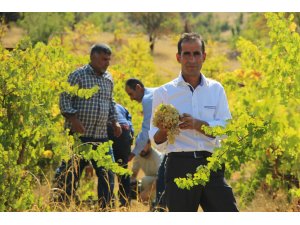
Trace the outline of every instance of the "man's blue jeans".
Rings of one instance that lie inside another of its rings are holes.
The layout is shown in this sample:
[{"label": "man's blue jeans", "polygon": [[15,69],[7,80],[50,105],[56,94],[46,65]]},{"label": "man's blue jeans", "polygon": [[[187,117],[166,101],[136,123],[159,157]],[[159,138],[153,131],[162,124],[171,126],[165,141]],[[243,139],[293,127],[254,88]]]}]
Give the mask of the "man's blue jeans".
[{"label": "man's blue jeans", "polygon": [[[68,161],[68,163],[62,162],[61,166],[56,170],[56,179],[59,179],[58,183],[60,184],[61,188],[65,188],[65,193],[69,196],[76,193],[81,175],[84,169],[90,162],[81,158],[78,161],[73,158]],[[108,206],[111,202],[114,186],[114,175],[112,171],[108,170],[108,171],[103,167],[98,167],[96,161],[91,160],[93,166],[96,172],[98,179],[98,188],[97,186],[98,194],[98,199],[100,208],[104,208]],[[85,137],[80,137],[82,143],[94,142],[101,143],[106,142],[106,139],[97,139]],[[113,160],[114,160],[111,147],[108,154],[111,155]],[[93,145],[93,149],[97,149],[97,145]],[[67,174],[67,177],[64,176]]]}]

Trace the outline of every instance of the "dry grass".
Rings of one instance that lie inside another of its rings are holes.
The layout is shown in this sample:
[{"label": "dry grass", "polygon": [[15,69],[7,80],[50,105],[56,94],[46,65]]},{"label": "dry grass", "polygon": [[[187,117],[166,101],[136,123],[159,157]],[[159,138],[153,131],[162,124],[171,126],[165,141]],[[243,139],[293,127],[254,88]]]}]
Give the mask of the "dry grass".
[{"label": "dry grass", "polygon": [[[50,179],[46,181],[41,185],[37,185],[35,191],[35,196],[39,197],[43,197],[43,201],[40,206],[36,205],[29,211],[47,211],[72,212],[99,212],[101,211],[96,203],[97,197],[97,177],[94,172],[94,177],[86,178],[85,173],[83,173],[81,180],[80,186],[78,190],[78,194],[82,202],[77,206],[73,200],[69,205],[57,203],[51,201],[52,189]],[[280,190],[275,193],[270,193],[261,187],[256,193],[253,201],[241,209],[239,202],[241,200],[236,196],[239,209],[242,212],[287,212],[300,211],[300,205],[296,201],[288,202],[286,194],[284,191]],[[144,204],[139,201],[133,200],[132,199],[130,208],[120,208],[116,198],[115,208],[109,210],[113,212],[150,212],[150,207],[149,203]],[[117,199],[118,184],[115,178],[115,188],[114,193]],[[237,176],[233,176],[229,183],[234,181],[240,178]],[[144,174],[140,171],[138,178],[141,178]],[[199,207],[198,212],[202,211],[201,207]],[[132,166],[130,162],[129,169]]]},{"label": "dry grass", "polygon": [[248,205],[244,208],[243,207],[242,211],[247,212],[287,212],[300,211],[299,204],[298,207],[296,202],[289,203],[287,200],[287,197],[285,193],[281,190],[276,193],[270,194],[269,194],[261,188],[256,192],[256,194],[254,200]]},{"label": "dry grass", "polygon": [[15,47],[18,42],[19,41],[21,40],[25,33],[23,29],[15,26],[12,26],[11,28],[7,30],[6,35],[0,40],[3,46],[7,48],[11,48]]},{"label": "dry grass", "polygon": [[[256,193],[254,200],[245,207],[241,208],[238,203],[240,212],[300,212],[299,203],[295,202],[289,203],[286,199],[286,195],[283,191],[279,191],[275,194],[269,194],[261,189],[259,189]],[[68,212],[97,212],[101,211],[95,202],[95,200],[93,204],[89,204],[88,201],[84,201],[79,205],[77,205],[73,202],[69,205],[58,203],[54,203],[49,200],[50,193],[48,187],[44,186],[46,187],[42,187],[44,194],[45,206],[50,206],[50,210]],[[116,207],[109,211],[116,212],[149,212],[150,208],[148,204],[144,204],[136,200],[132,200],[130,208],[120,208],[118,202],[116,202]],[[39,207],[35,206],[29,211],[45,211],[45,207]],[[117,184],[115,187],[115,195],[117,192]],[[94,179],[95,186],[98,180]],[[199,207],[198,211],[200,212],[203,210]],[[239,198],[237,196],[237,202],[239,202]]]},{"label": "dry grass", "polygon": [[157,40],[155,47],[153,56],[154,58],[154,63],[155,63],[158,75],[164,77],[166,81],[172,80],[178,76],[180,70],[180,66],[177,61],[176,58],[177,47],[175,42],[171,39],[168,37],[161,37],[161,38]]}]

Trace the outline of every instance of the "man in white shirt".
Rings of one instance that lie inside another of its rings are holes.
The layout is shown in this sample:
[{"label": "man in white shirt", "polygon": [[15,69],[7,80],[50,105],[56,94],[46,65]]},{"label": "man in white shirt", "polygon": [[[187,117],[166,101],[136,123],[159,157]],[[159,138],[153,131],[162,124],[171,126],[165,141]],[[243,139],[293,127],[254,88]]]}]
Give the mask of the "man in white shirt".
[{"label": "man in white shirt", "polygon": [[139,193],[139,196],[143,203],[144,202],[148,202],[149,200],[153,201],[155,197],[155,189],[157,177],[157,173],[163,159],[164,155],[155,149],[151,147],[151,144],[149,139],[146,145],[139,155],[135,156],[133,161],[131,181],[132,182],[136,181],[139,171],[142,170],[144,174],[144,177],[142,177],[141,182],[141,193]]},{"label": "man in white shirt", "polygon": [[166,183],[166,200],[169,211],[198,211],[199,204],[204,211],[238,211],[231,187],[229,187],[224,178],[224,167],[216,172],[211,172],[210,181],[204,186],[197,185],[190,190],[183,190],[178,188],[174,181],[175,178],[181,177],[185,177],[187,173],[194,173],[198,166],[207,164],[207,159],[220,144],[220,140],[216,137],[205,134],[202,126],[226,126],[226,120],[231,119],[231,115],[229,109],[224,89],[220,83],[207,78],[201,73],[201,69],[206,57],[204,42],[200,36],[194,33],[185,33],[181,37],[178,43],[178,52],[176,55],[177,60],[181,65],[181,72],[177,78],[157,89],[154,93],[153,99],[152,116],[154,111],[159,104],[172,104],[179,112],[181,116],[180,133],[176,138],[174,144],[168,144],[167,133],[162,127],[153,127],[152,122],[149,133],[150,139],[156,143],[158,149],[166,149],[167,157],[165,177]]}]

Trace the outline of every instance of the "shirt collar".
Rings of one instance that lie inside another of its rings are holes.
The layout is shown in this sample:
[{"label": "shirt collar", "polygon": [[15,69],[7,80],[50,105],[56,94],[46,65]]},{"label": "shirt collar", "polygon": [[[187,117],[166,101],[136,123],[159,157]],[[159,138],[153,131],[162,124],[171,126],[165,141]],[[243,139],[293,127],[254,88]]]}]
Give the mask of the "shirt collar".
[{"label": "shirt collar", "polygon": [[[189,83],[185,82],[185,80],[183,78],[181,71],[177,79],[177,83],[176,81],[175,84],[177,86],[185,86]],[[201,72],[201,81],[200,86],[208,86],[208,80]]]},{"label": "shirt collar", "polygon": [[[87,64],[87,70],[91,72],[91,74],[95,75],[96,76],[100,76],[98,75],[97,75],[93,68],[90,64]],[[107,71],[105,71],[103,75],[102,73],[103,78],[107,73]]]},{"label": "shirt collar", "polygon": [[87,64],[87,70],[93,74],[93,75],[97,75],[96,74],[94,70],[90,64]]},{"label": "shirt collar", "polygon": [[142,103],[145,99],[145,96],[149,94],[149,92],[148,88],[144,87],[144,94],[142,98]]},{"label": "shirt collar", "polygon": [[150,92],[148,88],[146,87],[144,87],[144,95],[148,94]]}]

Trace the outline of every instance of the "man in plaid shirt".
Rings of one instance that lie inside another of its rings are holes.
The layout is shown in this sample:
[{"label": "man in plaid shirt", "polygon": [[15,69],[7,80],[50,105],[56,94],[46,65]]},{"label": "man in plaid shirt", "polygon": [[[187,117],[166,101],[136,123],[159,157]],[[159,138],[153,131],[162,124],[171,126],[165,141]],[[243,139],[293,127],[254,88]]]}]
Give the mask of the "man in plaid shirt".
[{"label": "man in plaid shirt", "polygon": [[[65,127],[70,129],[71,134],[77,133],[81,134],[80,138],[83,143],[91,142],[96,143],[102,143],[108,141],[107,126],[108,121],[112,124],[115,136],[118,137],[121,135],[122,131],[121,127],[117,121],[117,114],[112,95],[113,89],[113,81],[111,76],[107,71],[111,58],[111,51],[110,47],[104,44],[98,44],[92,46],[90,54],[90,63],[76,70],[69,76],[68,81],[71,86],[78,85],[80,89],[90,89],[96,85],[99,86],[99,91],[90,98],[88,99],[82,98],[63,92],[60,97],[60,109],[62,114],[66,119]],[[93,166],[98,177],[98,198],[101,208],[105,208],[110,201],[114,186],[114,179],[112,171],[107,171],[102,167],[98,167],[95,161],[91,160]],[[75,168],[76,173],[68,172],[65,192],[70,196],[77,188],[79,179],[83,170],[89,163],[89,162],[81,158],[77,168]],[[71,171],[69,169],[75,161],[69,159],[68,166],[64,161],[57,171],[56,176],[57,177],[62,174],[62,171]],[[97,144],[93,144],[93,149],[97,148]],[[64,185],[65,179],[60,179]],[[74,175],[73,183],[72,180],[72,175]],[[112,156],[111,148],[109,152]]]}]

